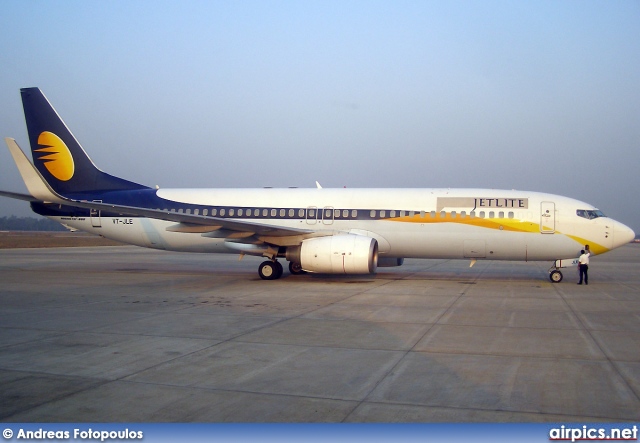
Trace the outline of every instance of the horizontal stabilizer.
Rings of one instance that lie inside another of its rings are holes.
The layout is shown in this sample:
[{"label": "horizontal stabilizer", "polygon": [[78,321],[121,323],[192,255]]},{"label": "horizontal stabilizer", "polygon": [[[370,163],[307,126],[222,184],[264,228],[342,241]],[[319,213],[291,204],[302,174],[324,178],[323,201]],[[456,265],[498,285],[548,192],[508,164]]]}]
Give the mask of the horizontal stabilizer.
[{"label": "horizontal stabilizer", "polygon": [[32,196],[31,195],[12,192],[6,191],[0,191],[0,196],[8,197],[9,198],[27,201],[32,202],[38,202],[41,201]]}]

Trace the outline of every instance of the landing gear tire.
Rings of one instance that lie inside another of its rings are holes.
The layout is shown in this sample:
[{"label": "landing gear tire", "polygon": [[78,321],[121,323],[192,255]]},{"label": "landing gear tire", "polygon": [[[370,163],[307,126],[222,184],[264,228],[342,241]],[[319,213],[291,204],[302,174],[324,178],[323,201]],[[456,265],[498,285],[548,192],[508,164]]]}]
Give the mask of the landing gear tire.
[{"label": "landing gear tire", "polygon": [[292,275],[301,275],[307,273],[302,268],[300,263],[293,262],[289,262],[289,270]]},{"label": "landing gear tire", "polygon": [[555,271],[550,272],[549,276],[552,283],[558,283],[562,281],[563,277],[563,276],[562,272],[558,270],[553,270]]},{"label": "landing gear tire", "polygon": [[261,263],[258,270],[259,277],[265,280],[273,280],[277,279],[281,277],[283,273],[283,268],[281,264],[277,261],[266,261]]}]

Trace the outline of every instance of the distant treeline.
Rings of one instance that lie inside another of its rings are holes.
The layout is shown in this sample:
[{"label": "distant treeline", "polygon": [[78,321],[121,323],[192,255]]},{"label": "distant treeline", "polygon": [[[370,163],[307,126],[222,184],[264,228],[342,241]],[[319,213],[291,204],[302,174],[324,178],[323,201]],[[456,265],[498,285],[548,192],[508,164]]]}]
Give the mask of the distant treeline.
[{"label": "distant treeline", "polygon": [[0,231],[66,231],[67,229],[61,225],[61,224],[45,218],[21,217],[12,216],[6,217],[0,217]]}]

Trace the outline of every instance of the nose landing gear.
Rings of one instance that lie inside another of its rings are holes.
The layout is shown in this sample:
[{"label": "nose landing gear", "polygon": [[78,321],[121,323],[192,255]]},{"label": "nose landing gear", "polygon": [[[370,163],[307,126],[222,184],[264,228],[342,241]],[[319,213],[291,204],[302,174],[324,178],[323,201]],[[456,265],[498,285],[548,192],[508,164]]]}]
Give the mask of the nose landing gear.
[{"label": "nose landing gear", "polygon": [[549,277],[552,283],[557,283],[561,282],[563,278],[563,274],[559,269],[568,267],[577,266],[578,262],[577,257],[572,259],[566,259],[556,260],[549,270]]},{"label": "nose landing gear", "polygon": [[549,277],[552,283],[558,283],[562,281],[563,277],[563,276],[562,272],[556,269],[550,271]]}]

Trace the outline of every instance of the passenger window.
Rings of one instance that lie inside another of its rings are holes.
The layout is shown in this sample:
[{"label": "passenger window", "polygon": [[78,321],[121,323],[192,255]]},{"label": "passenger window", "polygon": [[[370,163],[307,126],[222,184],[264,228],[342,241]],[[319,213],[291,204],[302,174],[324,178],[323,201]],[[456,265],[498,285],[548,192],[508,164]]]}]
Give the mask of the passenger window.
[{"label": "passenger window", "polygon": [[382,210],[380,212],[380,218],[385,218],[386,216],[386,211]]},{"label": "passenger window", "polygon": [[216,216],[217,214],[217,209],[212,209],[211,214],[212,216]]},{"label": "passenger window", "polygon": [[504,217],[504,211],[500,211],[498,217],[498,218],[503,219]]},{"label": "passenger window", "polygon": [[309,218],[315,218],[315,210],[313,209],[309,209],[308,214],[309,214]]},{"label": "passenger window", "polygon": [[440,214],[440,218],[446,218],[446,213],[445,211],[441,211]]},{"label": "passenger window", "polygon": [[355,218],[353,219],[357,218],[357,210],[352,210],[351,213],[352,218]]},{"label": "passenger window", "polygon": [[208,215],[208,209],[204,209],[203,211],[203,215],[206,216]]},{"label": "passenger window", "polygon": [[280,209],[279,214],[279,215],[281,218],[285,216],[285,209]]},{"label": "passenger window", "polygon": [[183,213],[183,209],[181,208],[179,208],[178,211],[178,213]]},{"label": "passenger window", "polygon": [[335,218],[339,218],[341,213],[341,211],[337,209],[335,210],[334,211],[334,216]]},{"label": "passenger window", "polygon": [[238,209],[238,215],[239,217],[243,216],[243,209]]},{"label": "passenger window", "polygon": [[277,210],[275,209],[271,209],[271,217],[276,217],[277,213]]},{"label": "passenger window", "polygon": [[396,212],[397,211],[394,210],[390,211],[390,216],[391,218],[395,218],[396,214]]},{"label": "passenger window", "polygon": [[333,211],[331,210],[326,210],[325,213],[324,217],[327,219],[330,219],[332,216]]},{"label": "passenger window", "polygon": [[348,218],[349,216],[349,211],[347,210],[343,210],[343,214],[342,212],[343,218]]},{"label": "passenger window", "polygon": [[494,211],[490,211],[489,214],[489,218],[493,219],[494,217],[495,219],[495,213]]},{"label": "passenger window", "polygon": [[413,218],[415,215],[415,211],[410,211],[409,214],[409,216]]},{"label": "passenger window", "polygon": [[508,214],[508,218],[511,219],[515,218],[514,217],[514,212],[511,212],[511,210]]},{"label": "passenger window", "polygon": [[482,218],[485,218],[485,211],[480,211],[479,215],[481,219]]},{"label": "passenger window", "polygon": [[220,209],[220,216],[225,216],[226,211],[224,210],[226,209]]},{"label": "passenger window", "polygon": [[305,217],[304,216],[304,209],[299,209],[298,212],[298,216],[301,218]]},{"label": "passenger window", "polygon": [[191,209],[186,209],[185,212],[187,214],[191,214]]},{"label": "passenger window", "polygon": [[199,209],[195,209],[194,212],[195,215],[199,215]]},{"label": "passenger window", "polygon": [[375,218],[376,217],[376,213],[375,210],[371,210],[370,212],[370,216],[371,218]]},{"label": "passenger window", "polygon": [[436,218],[436,211],[430,211],[430,217],[432,218]]},{"label": "passenger window", "polygon": [[451,214],[451,218],[454,219],[455,219],[457,215],[456,211],[452,211]]},{"label": "passenger window", "polygon": [[288,214],[289,217],[294,217],[295,213],[294,209],[289,209]]},{"label": "passenger window", "polygon": [[476,215],[475,211],[471,211],[470,214],[470,216],[472,219],[476,217]]},{"label": "passenger window", "polygon": [[234,216],[234,209],[230,209],[229,212],[229,216]]},{"label": "passenger window", "polygon": [[268,209],[263,209],[262,214],[263,217],[267,217],[268,215]]}]

